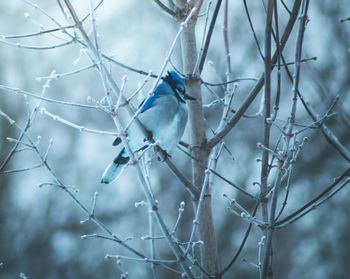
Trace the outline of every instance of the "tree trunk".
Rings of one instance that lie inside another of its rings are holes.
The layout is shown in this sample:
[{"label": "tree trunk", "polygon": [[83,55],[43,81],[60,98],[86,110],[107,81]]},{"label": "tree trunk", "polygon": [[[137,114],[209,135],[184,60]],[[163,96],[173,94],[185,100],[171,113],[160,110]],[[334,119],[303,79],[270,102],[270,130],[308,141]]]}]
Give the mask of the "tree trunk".
[{"label": "tree trunk", "polygon": [[[183,66],[183,71],[188,78],[186,83],[188,94],[196,98],[196,101],[188,101],[191,139],[192,156],[197,159],[192,161],[192,184],[200,190],[203,186],[205,171],[203,167],[208,165],[209,152],[201,147],[206,140],[204,116],[203,114],[201,92],[201,84],[198,73],[193,73],[197,58],[197,52],[195,32],[196,19],[191,19],[183,33],[181,39]],[[202,202],[198,225],[199,239],[205,243],[201,247],[200,255],[202,267],[210,274],[216,274],[218,270],[217,244],[216,241],[212,214],[210,190],[208,189]],[[199,203],[198,199],[194,201],[196,209]],[[207,278],[204,274],[202,278]]]}]

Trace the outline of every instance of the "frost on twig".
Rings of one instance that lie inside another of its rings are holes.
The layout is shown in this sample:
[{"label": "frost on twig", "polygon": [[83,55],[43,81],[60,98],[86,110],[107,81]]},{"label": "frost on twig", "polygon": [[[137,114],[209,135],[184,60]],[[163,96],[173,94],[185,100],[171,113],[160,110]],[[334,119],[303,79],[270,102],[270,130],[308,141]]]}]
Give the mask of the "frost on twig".
[{"label": "frost on twig", "polygon": [[224,197],[229,200],[230,204],[230,206],[226,208],[230,211],[230,212],[243,219],[244,220],[248,221],[248,222],[256,225],[260,227],[261,228],[265,228],[267,225],[268,224],[264,222],[259,220],[256,216],[251,216],[251,214],[241,205],[234,199],[233,198],[229,198],[226,194],[223,194],[223,198]]},{"label": "frost on twig", "polygon": [[76,186],[72,185],[64,185],[56,183],[52,183],[46,182],[47,183],[43,183],[39,184],[39,186],[40,188],[46,186],[52,186],[57,187],[63,189],[69,189],[76,193],[80,192],[79,191],[79,190]]},{"label": "frost on twig", "polygon": [[81,224],[85,223],[91,220],[92,217],[94,217],[96,205],[97,203],[98,192],[95,192],[94,194],[92,207],[89,215],[87,218],[87,219],[80,221]]},{"label": "frost on twig", "polygon": [[128,273],[125,269],[121,260],[121,256],[117,255],[111,255],[107,254],[105,257],[106,260],[110,260],[114,259],[116,264],[118,268],[121,272],[121,276],[120,277],[121,279],[125,279],[129,278],[129,274]]},{"label": "frost on twig", "polygon": [[84,132],[102,135],[109,135],[119,137],[120,135],[121,134],[117,133],[106,131],[87,128],[84,126],[79,125],[65,119],[57,115],[51,113],[44,108],[41,108],[40,112],[42,113],[40,114],[46,115],[53,119],[55,121],[57,121],[68,126],[80,131],[80,132]]}]

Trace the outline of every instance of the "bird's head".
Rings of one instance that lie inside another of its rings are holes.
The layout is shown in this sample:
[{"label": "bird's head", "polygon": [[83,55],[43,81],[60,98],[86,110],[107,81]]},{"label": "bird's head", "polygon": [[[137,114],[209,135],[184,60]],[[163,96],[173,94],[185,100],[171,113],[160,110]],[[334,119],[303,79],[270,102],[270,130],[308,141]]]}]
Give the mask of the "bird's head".
[{"label": "bird's head", "polygon": [[185,102],[186,99],[191,100],[196,100],[195,98],[191,96],[186,93],[186,89],[185,84],[183,80],[180,76],[179,74],[174,71],[168,71],[166,76],[162,78],[164,81],[168,83],[173,90],[176,96],[180,101]]}]

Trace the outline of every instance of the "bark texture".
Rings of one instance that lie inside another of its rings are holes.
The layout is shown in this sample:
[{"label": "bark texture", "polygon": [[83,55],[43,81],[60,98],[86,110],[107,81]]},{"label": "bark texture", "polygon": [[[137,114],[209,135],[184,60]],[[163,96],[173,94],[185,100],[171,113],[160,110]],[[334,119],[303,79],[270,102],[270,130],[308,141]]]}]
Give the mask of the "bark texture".
[{"label": "bark texture", "polygon": [[[204,115],[203,115],[201,91],[201,84],[198,73],[194,71],[197,58],[197,50],[195,33],[196,19],[194,19],[189,22],[187,27],[184,31],[181,38],[183,65],[183,71],[187,78],[187,90],[190,95],[196,98],[196,101],[191,101],[188,103],[189,111],[189,121],[190,123],[192,156],[197,159],[192,161],[192,183],[199,189],[208,186],[204,184],[205,170],[202,166],[207,166],[208,162],[209,154],[203,147],[206,141]],[[205,243],[201,247],[201,265],[209,274],[216,274],[218,270],[217,244],[215,234],[212,214],[210,190],[208,188],[202,202],[198,225],[199,239]],[[199,201],[195,200],[195,206],[197,209]],[[203,275],[205,279],[207,276]]]}]

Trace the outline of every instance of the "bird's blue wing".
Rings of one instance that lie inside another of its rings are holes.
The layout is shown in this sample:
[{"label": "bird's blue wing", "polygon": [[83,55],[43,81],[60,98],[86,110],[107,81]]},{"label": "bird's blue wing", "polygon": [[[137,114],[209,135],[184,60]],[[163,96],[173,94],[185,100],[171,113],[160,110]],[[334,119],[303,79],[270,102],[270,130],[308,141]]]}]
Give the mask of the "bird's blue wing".
[{"label": "bird's blue wing", "polygon": [[146,111],[153,106],[156,100],[163,96],[170,95],[174,94],[171,88],[167,83],[163,82],[156,87],[156,88],[153,94],[150,98],[143,100],[139,106],[139,108],[142,107],[142,109],[140,113],[142,113]]},{"label": "bird's blue wing", "polygon": [[151,97],[142,101],[138,108],[139,108],[143,107],[142,108],[140,112],[141,113],[145,112],[147,110],[152,107],[154,102],[156,102],[154,101],[160,97],[156,95],[152,95]]},{"label": "bird's blue wing", "polygon": [[[159,96],[157,95],[152,95],[150,98],[146,99],[143,100],[140,104],[138,108],[139,110],[142,106],[140,113],[142,113],[146,111],[152,107],[155,100],[159,98]],[[114,141],[112,145],[115,146],[119,145],[121,142],[121,138],[119,137],[117,137]]]},{"label": "bird's blue wing", "polygon": [[[146,99],[143,100],[140,104],[138,108],[139,110],[142,106],[140,113],[142,113],[146,111],[153,106],[154,101],[160,97],[157,95],[152,95],[150,98]],[[121,142],[121,138],[119,137],[117,137],[114,141],[112,145],[115,146],[119,145]]]}]

